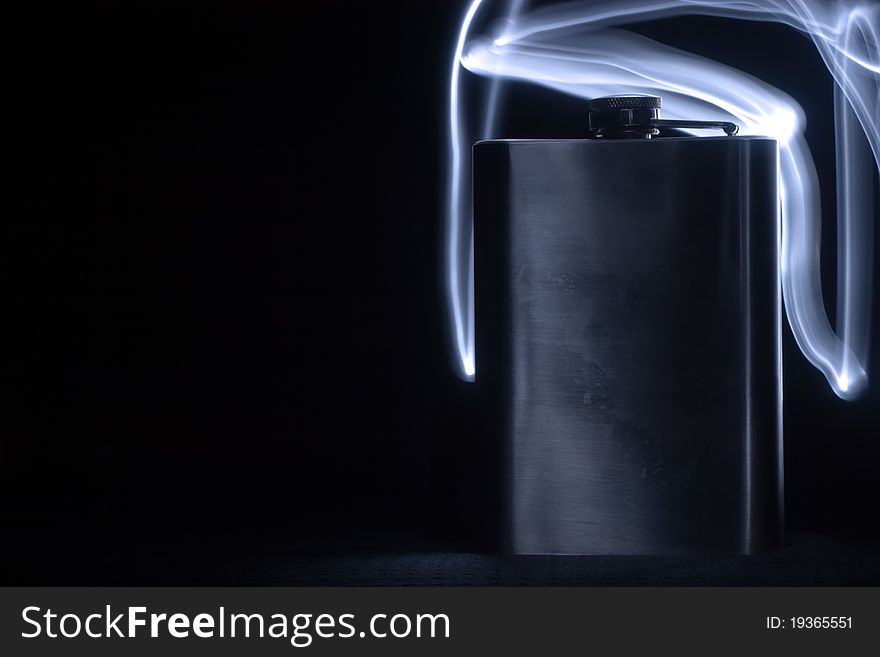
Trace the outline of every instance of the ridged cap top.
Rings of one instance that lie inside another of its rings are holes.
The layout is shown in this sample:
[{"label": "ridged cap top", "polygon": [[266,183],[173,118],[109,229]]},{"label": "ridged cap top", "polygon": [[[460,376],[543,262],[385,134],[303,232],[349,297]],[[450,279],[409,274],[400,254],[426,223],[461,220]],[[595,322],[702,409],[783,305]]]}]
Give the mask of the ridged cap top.
[{"label": "ridged cap top", "polygon": [[588,107],[589,111],[617,110],[624,109],[657,109],[661,108],[662,104],[661,98],[657,96],[643,95],[618,95],[590,99]]}]

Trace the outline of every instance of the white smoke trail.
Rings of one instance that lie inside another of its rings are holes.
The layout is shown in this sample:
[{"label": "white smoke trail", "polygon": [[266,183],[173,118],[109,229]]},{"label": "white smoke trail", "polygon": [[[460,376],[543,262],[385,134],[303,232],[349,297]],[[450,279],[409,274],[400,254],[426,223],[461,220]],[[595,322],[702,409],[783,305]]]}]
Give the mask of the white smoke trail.
[{"label": "white smoke trail", "polygon": [[[470,38],[469,27],[483,0],[474,0],[463,24],[453,66],[451,97],[451,139],[453,154],[450,175],[449,235],[450,301],[464,377],[474,376],[472,225],[470,211],[469,166],[460,155],[475,140],[460,126],[458,90],[460,65],[479,75],[523,80],[584,98],[621,93],[656,93],[664,98],[664,116],[702,120],[734,120],[741,125],[741,134],[771,136],[779,142],[782,227],[781,266],[786,313],[796,341],[807,358],[825,375],[835,393],[852,400],[866,387],[871,303],[873,194],[871,157],[880,164],[880,4],[794,0],[715,1],[711,0],[648,0],[573,2],[507,18],[505,30],[490,37]],[[838,293],[837,334],[832,328],[823,306],[819,264],[821,224],[818,176],[802,131],[806,121],[798,104],[779,90],[736,69],[658,43],[611,26],[638,20],[686,14],[699,14],[784,23],[810,36],[835,80],[838,183]]]}]

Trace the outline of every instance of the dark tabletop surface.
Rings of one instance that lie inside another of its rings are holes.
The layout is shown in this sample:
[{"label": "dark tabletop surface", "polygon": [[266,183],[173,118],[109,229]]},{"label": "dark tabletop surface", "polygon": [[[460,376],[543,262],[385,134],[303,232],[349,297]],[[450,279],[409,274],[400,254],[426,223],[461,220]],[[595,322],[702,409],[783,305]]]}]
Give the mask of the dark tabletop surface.
[{"label": "dark tabletop surface", "polygon": [[644,556],[504,556],[488,553],[443,550],[409,541],[379,538],[356,545],[337,540],[320,547],[313,542],[306,546],[248,532],[193,536],[140,537],[131,534],[81,537],[72,534],[4,533],[12,558],[6,558],[2,583],[14,585],[108,585],[435,586],[516,586],[520,585],[637,586],[880,585],[880,545],[810,533],[790,534],[785,548],[753,556],[708,556],[698,557]]}]

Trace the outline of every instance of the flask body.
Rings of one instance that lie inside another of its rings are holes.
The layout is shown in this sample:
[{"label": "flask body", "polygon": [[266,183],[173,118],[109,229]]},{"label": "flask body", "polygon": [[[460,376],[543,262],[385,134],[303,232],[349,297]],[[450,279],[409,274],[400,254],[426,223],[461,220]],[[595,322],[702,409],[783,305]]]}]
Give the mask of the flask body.
[{"label": "flask body", "polygon": [[749,553],[775,545],[781,539],[782,505],[781,358],[778,247],[777,145],[773,140],[752,137],[678,138],[644,140],[519,140],[479,142],[474,149],[474,209],[476,348],[476,383],[485,394],[503,455],[503,543],[507,551],[523,554],[628,554]]}]

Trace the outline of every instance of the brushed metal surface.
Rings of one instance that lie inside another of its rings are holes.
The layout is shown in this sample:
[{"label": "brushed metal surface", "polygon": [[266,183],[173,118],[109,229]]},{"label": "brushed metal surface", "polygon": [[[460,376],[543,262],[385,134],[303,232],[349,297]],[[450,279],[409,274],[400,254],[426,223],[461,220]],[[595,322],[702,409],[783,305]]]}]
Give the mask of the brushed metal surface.
[{"label": "brushed metal surface", "polygon": [[716,552],[748,553],[778,543],[782,524],[782,461],[776,145],[773,140],[745,137],[685,138],[647,140],[520,140],[481,142],[474,147],[477,380],[499,433],[504,472],[505,546],[514,553],[634,554]]}]

